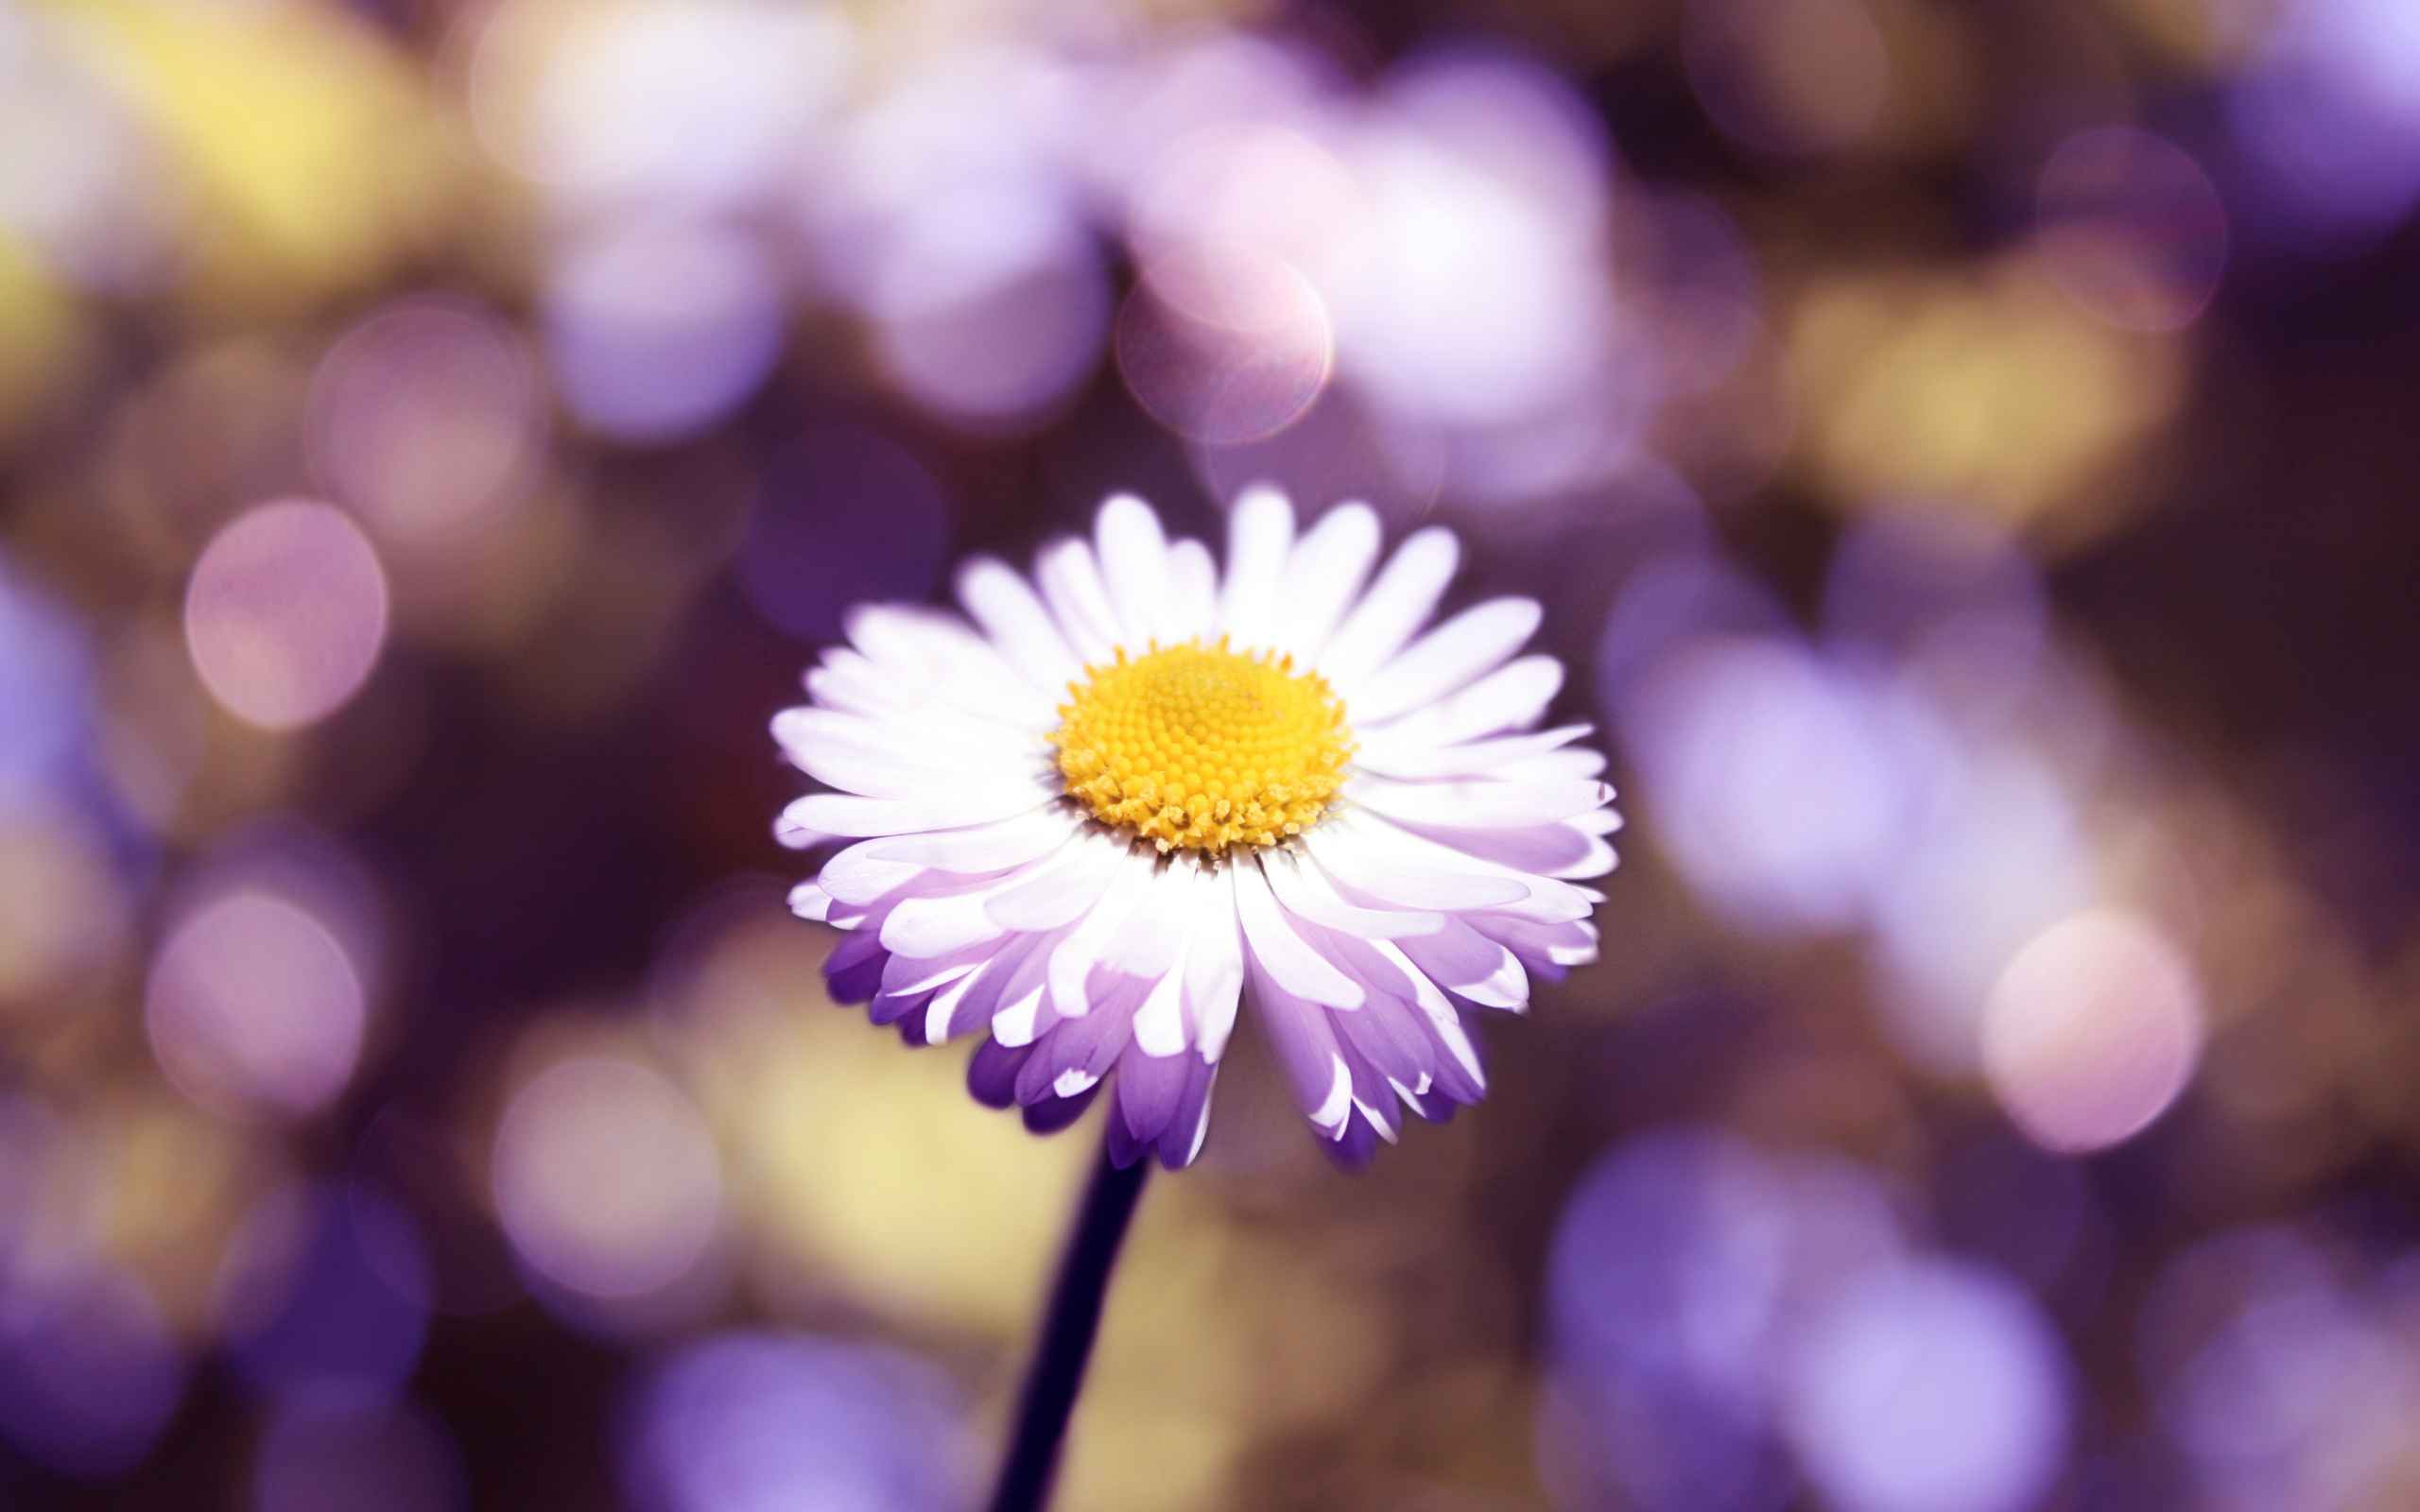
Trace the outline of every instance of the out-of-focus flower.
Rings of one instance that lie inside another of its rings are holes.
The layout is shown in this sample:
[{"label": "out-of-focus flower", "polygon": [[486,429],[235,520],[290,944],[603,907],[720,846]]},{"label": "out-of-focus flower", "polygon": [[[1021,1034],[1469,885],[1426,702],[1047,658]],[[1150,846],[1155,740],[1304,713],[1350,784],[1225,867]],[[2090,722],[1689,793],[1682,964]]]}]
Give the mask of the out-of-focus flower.
[{"label": "out-of-focus flower", "polygon": [[1464,1013],[1526,1006],[1530,971],[1551,977],[1596,955],[1595,891],[1574,884],[1614,866],[1602,756],[1573,745],[1586,726],[1534,730],[1563,679],[1552,657],[1514,657],[1541,618],[1533,601],[1494,599],[1418,636],[1460,558],[1453,536],[1434,528],[1409,539],[1363,591],[1380,547],[1377,517],[1358,504],[1332,509],[1298,540],[1288,501],[1262,489],[1236,503],[1223,577],[1200,541],[1167,541],[1152,510],[1128,496],[1103,506],[1094,537],[1046,548],[1031,585],[994,559],[970,563],[957,587],[975,626],[920,608],[863,605],[806,682],[812,702],[777,715],[773,733],[793,763],[835,790],[798,799],[777,829],[795,847],[856,839],[791,895],[797,913],[852,931],[825,966],[835,993],[927,1043],[989,1025],[969,1071],[975,1095],[1046,1131],[1073,1121],[1115,1072],[1110,1150],[1124,1164],[1153,1149],[1173,1168],[1199,1153],[1218,1063],[1248,984],[1299,1105],[1347,1160],[1396,1135],[1395,1098],[1432,1120],[1479,1097],[1485,1083]]}]

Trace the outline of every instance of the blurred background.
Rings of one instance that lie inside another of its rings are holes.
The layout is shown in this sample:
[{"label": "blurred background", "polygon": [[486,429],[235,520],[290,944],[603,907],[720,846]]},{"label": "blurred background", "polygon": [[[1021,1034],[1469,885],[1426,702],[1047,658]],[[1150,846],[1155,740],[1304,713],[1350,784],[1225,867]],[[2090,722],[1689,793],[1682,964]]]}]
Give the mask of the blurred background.
[{"label": "blurred background", "polygon": [[1599,724],[1633,822],[1601,919],[1606,956],[1489,1029],[1490,1099],[1346,1177],[1325,1162],[1245,1021],[1201,1166],[1146,1194],[1063,1481],[1069,1511],[2352,1512],[2420,1503],[2420,8],[2377,0],[0,0],[0,1508],[397,1512],[947,1512],[978,1504],[1095,1129],[1040,1141],[964,1096],[961,1048],[910,1053],[821,994],[825,932],[787,917],[771,816],[798,790],[765,729],[853,599],[935,597],[961,553],[1028,554],[1127,488],[1201,536],[1246,482],[1458,527],[1471,549],[1456,595],[1534,594],[1570,673],[1558,713]]}]

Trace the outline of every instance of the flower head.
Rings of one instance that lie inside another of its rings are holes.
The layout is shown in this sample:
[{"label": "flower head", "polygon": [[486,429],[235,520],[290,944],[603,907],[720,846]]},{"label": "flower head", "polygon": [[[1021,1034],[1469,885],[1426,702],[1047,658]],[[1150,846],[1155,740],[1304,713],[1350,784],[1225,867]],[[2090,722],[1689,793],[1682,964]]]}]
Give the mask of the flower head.
[{"label": "flower head", "polygon": [[1065,540],[1040,554],[1032,585],[995,559],[970,562],[957,581],[969,622],[922,607],[862,605],[805,682],[811,702],[778,714],[773,734],[793,763],[833,790],[796,799],[776,833],[798,848],[851,841],[791,894],[795,911],[850,932],[825,965],[832,990],[920,1043],[988,1029],[969,1069],[970,1089],[1042,1131],[1065,1125],[1109,1086],[1111,1153],[1122,1165],[1150,1151],[1180,1167],[1201,1149],[1219,1059],[1248,992],[1305,1114],[1347,1160],[1396,1135],[1398,1103],[1434,1120],[1482,1095],[1484,1074],[1466,1020],[1478,1009],[1524,1009],[1531,972],[1551,978],[1596,956],[1595,891],[1577,884],[1613,868],[1611,793],[1582,725],[1535,730],[1563,679],[1554,658],[1515,655],[1541,618],[1535,602],[1497,598],[1423,631],[1460,559],[1454,536],[1439,527],[1410,536],[1378,570],[1380,526],[1366,507],[1337,507],[1298,538],[1288,502],[1262,489],[1236,502],[1223,576],[1200,541],[1168,541],[1150,508],[1123,495],[1102,507],[1093,541]]}]

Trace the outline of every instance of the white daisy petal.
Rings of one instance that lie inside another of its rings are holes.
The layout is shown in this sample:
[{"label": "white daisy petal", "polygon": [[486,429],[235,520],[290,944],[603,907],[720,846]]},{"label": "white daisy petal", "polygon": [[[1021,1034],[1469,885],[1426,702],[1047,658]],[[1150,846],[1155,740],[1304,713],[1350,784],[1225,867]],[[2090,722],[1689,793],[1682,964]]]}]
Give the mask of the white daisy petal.
[{"label": "white daisy petal", "polygon": [[994,1040],[1003,1046],[1017,1047],[1031,1044],[1039,1032],[1037,1018],[1046,994],[1044,987],[1036,981],[994,1011],[989,1029]]},{"label": "white daisy petal", "polygon": [[1458,920],[1448,920],[1446,927],[1435,934],[1394,942],[1406,957],[1442,988],[1486,1006],[1507,1008],[1524,1007],[1528,999],[1527,979],[1519,962],[1508,949]]},{"label": "white daisy petal", "polygon": [[1190,1164],[1199,1155],[1206,1137],[1211,1108],[1210,1094],[1215,1087],[1218,1067],[1214,1063],[1196,1074],[1201,1077],[1199,1092],[1188,1091],[1188,1095],[1198,1097],[1198,1108],[1193,1134],[1182,1160],[1174,1163],[1180,1165]]},{"label": "white daisy petal", "polygon": [[1602,875],[1614,868],[1616,860],[1610,845],[1568,818],[1555,823],[1493,830],[1420,824],[1397,820],[1412,833],[1469,855],[1510,868],[1549,878],[1580,880]]},{"label": "white daisy petal", "polygon": [[906,728],[896,723],[812,706],[796,706],[778,712],[772,722],[772,735],[794,764],[807,770],[814,753],[838,746],[869,757],[989,776],[1022,760],[1046,760],[1046,747],[1031,732],[983,720],[960,719],[941,731]]},{"label": "white daisy petal", "polygon": [[1293,653],[1300,663],[1313,663],[1364,585],[1381,542],[1377,516],[1367,506],[1353,502],[1331,509],[1292,547],[1281,579],[1276,645]]},{"label": "white daisy petal", "polygon": [[1013,669],[989,642],[965,624],[939,610],[920,605],[890,603],[863,603],[849,608],[842,619],[849,643],[876,665],[924,680],[944,681],[965,677],[973,684],[991,680],[995,677],[1014,678]]},{"label": "white daisy petal", "polygon": [[880,971],[880,988],[884,994],[912,995],[925,993],[958,982],[972,974],[997,951],[990,940],[970,943],[941,954],[920,956],[890,953]]},{"label": "white daisy petal", "polygon": [[990,1023],[1003,1005],[1021,967],[1049,936],[1017,933],[1003,939],[983,966],[955,982],[936,997],[927,1013],[927,1039],[933,1044]]},{"label": "white daisy petal", "polygon": [[1183,953],[1172,968],[1152,984],[1150,993],[1135,1013],[1133,1027],[1134,1043],[1147,1055],[1156,1057],[1174,1057],[1188,1048],[1183,1011],[1184,977]]},{"label": "white daisy petal", "polygon": [[1156,515],[1132,495],[1117,495],[1102,506],[1096,525],[1096,545],[1111,601],[1126,631],[1125,643],[1132,653],[1143,648],[1136,642],[1172,644],[1184,639],[1171,602],[1167,545]]},{"label": "white daisy petal", "polygon": [[1371,776],[1354,785],[1354,799],[1368,809],[1398,821],[1485,829],[1520,827],[1557,822],[1603,804],[1613,797],[1609,785],[1590,779],[1522,782],[1483,780],[1403,782]]},{"label": "white daisy petal", "polygon": [[1331,1023],[1340,1040],[1391,1083],[1417,1096],[1434,1083],[1438,1049],[1425,1030],[1419,1011],[1403,999],[1376,995],[1363,1011],[1332,1016]]},{"label": "white daisy petal", "polygon": [[1327,1094],[1317,1108],[1308,1110],[1308,1115],[1314,1124],[1324,1129],[1340,1132],[1351,1108],[1352,1077],[1342,1054],[1331,1051],[1329,1057],[1332,1080]]},{"label": "white daisy petal", "polygon": [[1193,927],[1201,872],[1191,865],[1173,865],[1136,886],[1137,905],[1115,936],[1101,952],[1100,965],[1123,974],[1157,980],[1174,968]]},{"label": "white daisy petal", "polygon": [[1080,836],[1049,864],[1039,868],[1028,880],[992,899],[986,907],[995,921],[1010,929],[1029,932],[1056,929],[1074,921],[1094,905],[1107,889],[1126,856],[1119,848],[1091,836]]},{"label": "white daisy petal", "polygon": [[1039,596],[1013,571],[992,558],[977,558],[960,571],[956,591],[961,604],[1024,679],[1055,701],[1063,695],[1067,683],[1082,676],[1082,662]]},{"label": "white daisy petal", "polygon": [[1206,547],[1197,541],[1180,540],[1168,549],[1169,609],[1176,639],[1210,638],[1217,610],[1218,578],[1215,564]]},{"label": "white daisy petal", "polygon": [[912,864],[953,872],[980,873],[1022,865],[1071,841],[1078,830],[1064,814],[1046,805],[992,823],[960,829],[890,836],[868,840],[857,848],[868,859]]},{"label": "white daisy petal", "polygon": [[1108,662],[1127,638],[1103,583],[1090,543],[1078,539],[1060,541],[1044,549],[1037,558],[1036,576],[1045,601],[1061,630],[1086,666]]},{"label": "white daisy petal", "polygon": [[1404,963],[1400,952],[1391,954],[1392,942],[1379,937],[1359,936],[1305,922],[1302,931],[1365,991],[1364,1011],[1374,1004],[1391,1000],[1409,1000],[1416,992],[1415,972]]},{"label": "white daisy petal", "polygon": [[1279,622],[1279,593],[1286,560],[1293,540],[1293,512],[1284,496],[1264,487],[1248,490],[1236,500],[1231,514],[1227,573],[1213,624],[1214,632],[1230,636],[1239,650],[1271,648]]},{"label": "white daisy petal", "polygon": [[[1476,775],[1500,776],[1502,767],[1554,750],[1592,731],[1588,725],[1572,725],[1527,734],[1507,735],[1444,746],[1405,741],[1381,741],[1374,753],[1374,741],[1365,734],[1355,753],[1354,765],[1365,771],[1406,781]],[[1387,730],[1401,730],[1404,720]]]},{"label": "white daisy petal", "polygon": [[1322,1132],[1332,1138],[1340,1133],[1351,1108],[1349,1068],[1345,1068],[1328,1015],[1320,1005],[1285,990],[1254,959],[1250,977],[1257,1014],[1298,1106]]},{"label": "white daisy petal", "polygon": [[1305,835],[1305,850],[1334,879],[1361,893],[1407,910],[1454,910],[1502,905],[1521,902],[1530,896],[1530,887],[1518,878],[1500,875],[1477,866],[1428,866],[1399,847],[1392,854],[1385,835],[1367,824],[1348,830],[1344,824],[1332,820]]},{"label": "white daisy petal", "polygon": [[816,881],[810,880],[799,884],[790,890],[786,898],[787,907],[798,917],[819,922],[825,922],[834,899]]},{"label": "white daisy petal", "polygon": [[[1603,754],[1589,748],[1574,748],[1545,752],[1512,763],[1487,774],[1491,779],[1512,782],[1555,782],[1595,779],[1603,772],[1607,764]],[[1609,788],[1604,797],[1609,799],[1612,796]]]},{"label": "white daisy petal", "polygon": [[1048,728],[1056,700],[1025,679],[990,642],[952,615],[917,605],[859,605],[847,614],[845,627],[852,644],[917,696],[1018,728]]},{"label": "white daisy petal", "polygon": [[958,828],[998,820],[1036,807],[1038,796],[1030,786],[1009,785],[971,794],[948,792],[918,799],[882,799],[842,794],[809,795],[795,800],[786,812],[800,825],[837,836],[868,837],[918,831]]},{"label": "white daisy petal", "polygon": [[1392,1144],[1398,1139],[1398,1125],[1394,1113],[1394,1097],[1386,1079],[1334,1022],[1341,1048],[1340,1057],[1348,1068],[1352,1106],[1381,1138]]},{"label": "white daisy petal", "polygon": [[946,690],[874,663],[851,647],[832,647],[804,679],[809,697],[823,708],[892,727],[895,736],[921,740],[936,747],[960,747],[970,745],[1020,745],[1030,748],[1051,727],[1035,722],[1009,724],[951,699]]},{"label": "white daisy petal", "polygon": [[1044,1029],[1055,1024],[1058,1017],[1047,1004],[1046,973],[1052,954],[1070,931],[1063,929],[1038,936],[1019,936],[1030,943],[1015,966],[999,984],[990,1023],[992,1038],[1007,1047],[1029,1044]]},{"label": "white daisy petal", "polygon": [[1428,911],[1362,908],[1344,902],[1318,868],[1283,852],[1270,852],[1261,857],[1261,868],[1279,902],[1290,913],[1325,928],[1365,938],[1395,938],[1436,932],[1445,922],[1443,914]]},{"label": "white daisy petal", "polygon": [[1354,608],[1321,652],[1316,667],[1347,696],[1348,705],[1365,679],[1404,646],[1429,616],[1460,564],[1460,548],[1451,532],[1433,526],[1411,536],[1397,549],[1365,596]]},{"label": "white daisy petal", "polygon": [[1505,597],[1475,606],[1432,630],[1378,669],[1348,698],[1355,716],[1368,725],[1377,725],[1449,695],[1507,660],[1534,634],[1544,612],[1534,600]]},{"label": "white daisy petal", "polygon": [[[1494,884],[1499,896],[1491,902],[1446,905],[1451,908],[1503,907],[1542,920],[1586,917],[1597,899],[1568,883],[1528,873],[1451,849],[1407,830],[1374,813],[1359,810],[1321,827],[1313,838],[1325,840],[1325,850],[1313,848],[1312,853],[1340,882],[1394,902],[1388,893],[1368,887],[1329,862],[1332,857],[1364,869],[1443,872]],[[1502,891],[1519,888],[1519,897],[1501,897]]]},{"label": "white daisy petal", "polygon": [[861,904],[870,903],[925,877],[928,870],[921,865],[887,860],[868,852],[868,848],[880,842],[867,839],[847,847],[826,861],[817,880],[820,885],[836,900]]},{"label": "white daisy petal", "polygon": [[989,768],[909,759],[900,755],[873,752],[854,742],[826,741],[792,749],[795,762],[805,773],[843,792],[873,799],[911,799],[941,792],[969,797],[997,793],[1004,798],[1021,797],[1028,806],[1050,796],[1035,784],[1033,761],[995,763]]},{"label": "white daisy petal", "polygon": [[866,966],[878,966],[885,954],[877,939],[869,933],[853,933],[835,944],[826,963],[827,980]]},{"label": "white daisy petal", "polygon": [[1617,868],[1618,854],[1609,843],[1597,836],[1589,836],[1589,844],[1584,855],[1567,862],[1540,868],[1542,874],[1561,880],[1580,881],[1602,877]]},{"label": "white daisy petal", "polygon": [[979,968],[956,977],[940,988],[927,1005],[925,1021],[926,1043],[937,1045],[971,1029],[975,1021],[965,1009],[975,988],[985,972]]},{"label": "white daisy petal", "polygon": [[1063,1018],[1083,1017],[1094,1006],[1090,988],[1094,969],[1102,964],[1101,956],[1132,917],[1148,902],[1150,890],[1150,859],[1139,853],[1123,857],[1100,897],[1051,954],[1047,973],[1050,1003]]},{"label": "white daisy petal", "polygon": [[777,816],[773,829],[777,842],[790,849],[809,849],[828,844],[844,837],[808,823],[800,809],[801,799],[793,799]]},{"label": "white daisy petal", "polygon": [[[1373,947],[1405,972],[1413,989],[1409,999],[1419,1011],[1429,1033],[1446,1056],[1449,1067],[1478,1091],[1485,1086],[1483,1066],[1459,1013],[1444,992],[1392,942],[1373,942]],[[1441,1074],[1449,1068],[1441,1065]]]},{"label": "white daisy petal", "polygon": [[1391,723],[1366,730],[1362,745],[1381,753],[1381,760],[1404,749],[1443,746],[1528,727],[1538,720],[1563,684],[1564,674],[1559,661],[1543,655],[1516,659],[1447,696],[1418,709]]},{"label": "white daisy petal", "polygon": [[880,927],[879,936],[888,950],[918,959],[941,956],[984,941],[994,940],[1009,932],[985,910],[990,891],[979,889],[909,897],[897,902]]},{"label": "white daisy petal", "polygon": [[[830,898],[828,892],[818,920],[843,931],[868,930],[867,937],[878,953],[880,944],[871,932],[878,930],[886,905],[859,905]],[[825,970],[827,980],[842,968],[832,960],[827,960]]]},{"label": "white daisy petal", "polygon": [[1464,916],[1464,920],[1475,930],[1531,962],[1544,962],[1557,967],[1583,964],[1598,957],[1599,934],[1586,919],[1546,924],[1508,915],[1482,912]]},{"label": "white daisy petal", "polygon": [[805,689],[817,705],[912,730],[923,725],[951,723],[932,716],[937,713],[894,673],[887,672],[853,647],[829,647],[804,679]]},{"label": "white daisy petal", "polygon": [[1219,1061],[1234,1025],[1246,971],[1234,887],[1235,868],[1228,867],[1210,873],[1198,905],[1195,930],[1183,971],[1187,1030],[1203,1059]]},{"label": "white daisy petal", "polygon": [[1095,1084],[1113,1067],[1131,1042],[1132,1013],[1140,993],[1131,990],[1120,996],[1103,999],[1095,1010],[1076,1019],[1063,1021],[1053,1034],[1039,1071],[1042,1077],[1048,1077],[1055,1096],[1072,1096]]},{"label": "white daisy petal", "polygon": [[1247,864],[1234,868],[1237,914],[1250,957],[1260,971],[1289,992],[1315,1003],[1340,1008],[1358,1007],[1365,995],[1361,988],[1322,956],[1288,925],[1258,865]]},{"label": "white daisy petal", "polygon": [[1131,1004],[1103,1004],[1102,1011],[1061,1022],[1038,1044],[1036,1053],[1020,1073],[1016,1088],[1019,1100],[1028,1106],[1054,1097],[1069,1097],[1089,1090],[1114,1064],[1132,1038],[1129,1030]]},{"label": "white daisy petal", "polygon": [[1179,1119],[1185,1110],[1185,1093],[1194,1077],[1195,1064],[1190,1057],[1176,1055],[1153,1057],[1142,1048],[1142,1026],[1149,1010],[1137,1010],[1134,1040],[1117,1063],[1116,1112],[1111,1124],[1113,1136],[1119,1128],[1147,1146],[1158,1143],[1165,1136],[1174,1135],[1173,1143],[1190,1137],[1189,1121],[1180,1127]]}]

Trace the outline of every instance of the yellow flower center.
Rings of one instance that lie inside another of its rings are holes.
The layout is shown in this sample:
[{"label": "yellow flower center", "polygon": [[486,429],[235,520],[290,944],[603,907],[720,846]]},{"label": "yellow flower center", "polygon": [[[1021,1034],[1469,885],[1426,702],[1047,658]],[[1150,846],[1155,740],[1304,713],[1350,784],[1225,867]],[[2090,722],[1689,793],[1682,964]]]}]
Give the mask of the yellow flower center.
[{"label": "yellow flower center", "polygon": [[1291,657],[1233,652],[1223,637],[1214,647],[1192,642],[1129,660],[1122,648],[1111,665],[1086,667],[1086,681],[1069,684],[1073,701],[1058,708],[1063,723],[1052,738],[1068,792],[1104,824],[1130,829],[1166,852],[1180,848],[1219,854],[1236,846],[1270,847],[1315,823],[1341,781],[1341,769],[1354,748],[1341,702],[1315,672],[1294,672]]}]

